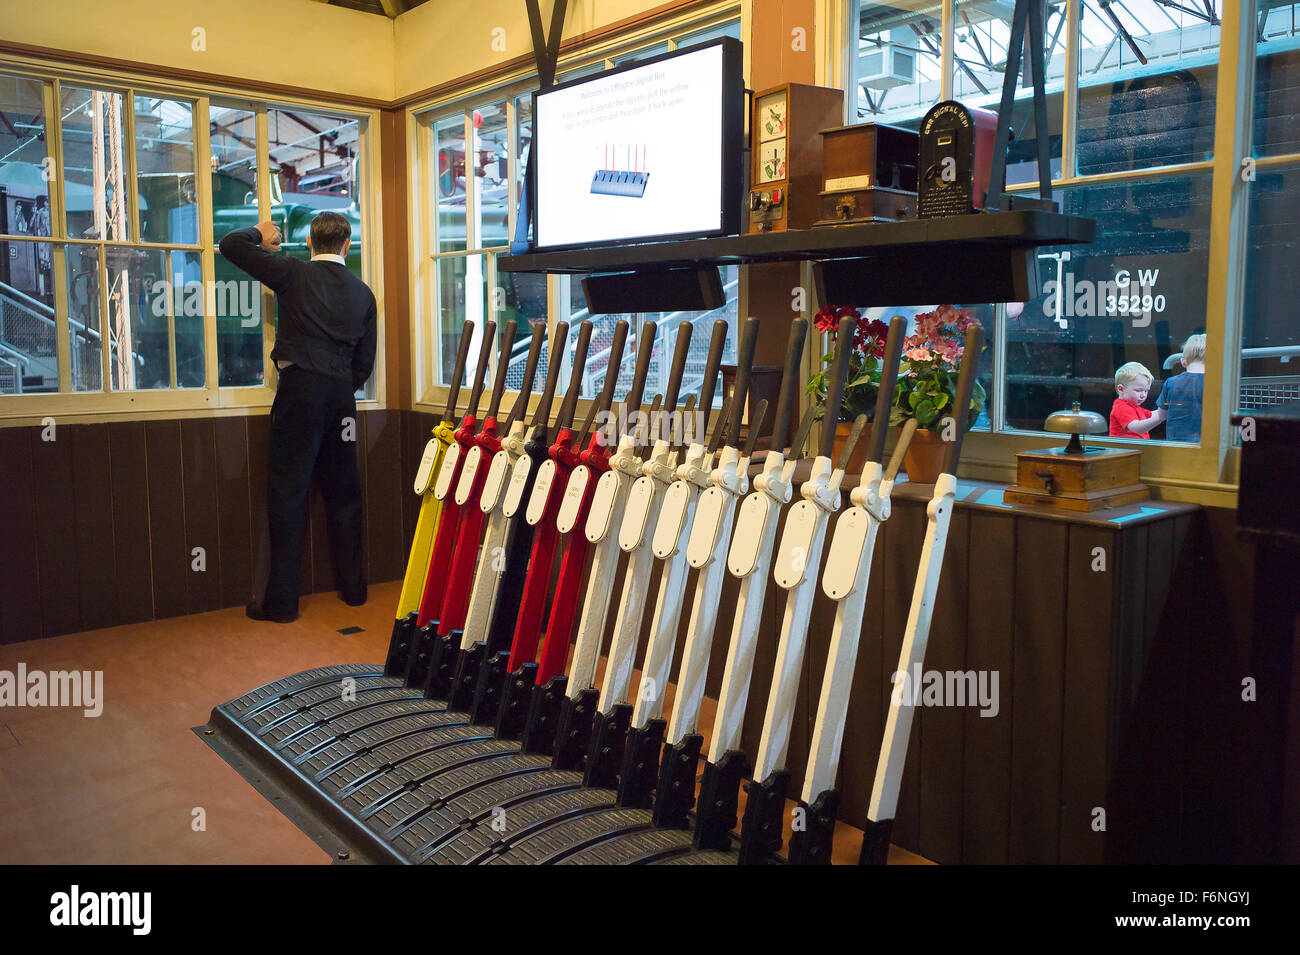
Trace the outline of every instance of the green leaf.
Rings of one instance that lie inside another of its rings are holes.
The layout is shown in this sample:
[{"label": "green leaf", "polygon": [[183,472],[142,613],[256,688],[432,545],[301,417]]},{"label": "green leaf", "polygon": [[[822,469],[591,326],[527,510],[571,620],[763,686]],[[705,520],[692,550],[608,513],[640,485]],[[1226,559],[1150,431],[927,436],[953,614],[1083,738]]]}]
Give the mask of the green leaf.
[{"label": "green leaf", "polygon": [[920,402],[915,409],[915,416],[920,426],[928,428],[938,416],[938,413],[934,403],[927,399]]}]

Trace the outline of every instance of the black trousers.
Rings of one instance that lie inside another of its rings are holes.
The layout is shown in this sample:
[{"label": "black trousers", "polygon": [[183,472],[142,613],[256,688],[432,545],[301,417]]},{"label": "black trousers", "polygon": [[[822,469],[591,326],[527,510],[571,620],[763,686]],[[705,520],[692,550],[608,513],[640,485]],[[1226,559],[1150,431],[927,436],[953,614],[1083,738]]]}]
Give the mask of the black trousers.
[{"label": "black trousers", "polygon": [[307,498],[313,476],[317,477],[324,501],[336,589],[349,601],[360,602],[367,596],[362,545],[362,500],[357,458],[357,416],[354,393],[349,382],[325,376],[295,365],[282,369],[271,413],[268,453],[267,509],[269,537],[269,563],[262,609],[269,614],[295,613],[298,603],[302,538],[307,515]]}]

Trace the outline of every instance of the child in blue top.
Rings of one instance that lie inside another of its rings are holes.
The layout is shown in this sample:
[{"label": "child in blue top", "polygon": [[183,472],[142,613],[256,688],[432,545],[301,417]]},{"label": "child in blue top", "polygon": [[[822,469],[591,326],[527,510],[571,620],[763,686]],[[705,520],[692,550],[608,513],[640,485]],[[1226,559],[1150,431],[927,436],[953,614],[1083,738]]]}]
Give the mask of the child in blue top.
[{"label": "child in blue top", "polygon": [[1183,345],[1181,362],[1186,370],[1164,382],[1157,400],[1157,408],[1167,411],[1166,430],[1166,440],[1195,443],[1200,441],[1203,385],[1206,353],[1206,335],[1196,334],[1189,337]]}]

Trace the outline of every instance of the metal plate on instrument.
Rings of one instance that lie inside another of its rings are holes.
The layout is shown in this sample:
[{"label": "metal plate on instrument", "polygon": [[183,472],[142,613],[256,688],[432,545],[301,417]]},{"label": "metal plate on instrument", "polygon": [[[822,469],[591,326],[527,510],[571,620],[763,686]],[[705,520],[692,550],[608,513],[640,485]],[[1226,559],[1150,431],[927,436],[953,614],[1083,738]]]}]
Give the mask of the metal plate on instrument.
[{"label": "metal plate on instrument", "polygon": [[506,482],[506,478],[510,468],[510,456],[507,451],[502,450],[494,454],[489,466],[479,504],[481,510],[485,513],[491,513],[499,501]]},{"label": "metal plate on instrument", "polygon": [[609,534],[614,515],[616,500],[620,477],[616,471],[607,471],[602,474],[595,488],[585,527],[585,535],[590,542],[599,542]]},{"label": "metal plate on instrument", "polygon": [[439,500],[445,500],[451,489],[452,480],[457,471],[457,466],[462,450],[459,443],[452,443],[448,448],[444,456],[434,487],[435,498]]},{"label": "metal plate on instrument", "polygon": [[766,493],[760,491],[749,494],[741,503],[737,516],[736,526],[728,556],[728,567],[733,576],[742,578],[754,572],[758,561],[765,524],[773,503]]},{"label": "metal plate on instrument", "polygon": [[553,482],[556,475],[556,465],[554,460],[547,458],[539,467],[525,515],[528,524],[535,526],[540,522],[544,514]]},{"label": "metal plate on instrument", "polygon": [[665,493],[664,499],[652,538],[652,551],[657,558],[665,559],[674,555],[677,551],[687,513],[692,491],[688,482],[680,480],[672,483]]},{"label": "metal plate on instrument", "polygon": [[863,507],[855,506],[843,512],[837,521],[826,559],[826,569],[823,576],[822,589],[832,600],[839,600],[847,596],[853,591],[861,560],[871,558],[863,552],[871,521],[869,513]]},{"label": "metal plate on instrument", "polygon": [[653,478],[642,475],[632,485],[628,494],[628,498],[619,532],[619,547],[626,552],[630,552],[640,546],[645,540],[649,515],[656,491],[656,482]]},{"label": "metal plate on instrument", "polygon": [[728,503],[728,494],[716,486],[710,486],[701,494],[697,507],[687,546],[687,558],[690,566],[699,569],[709,563],[713,556],[714,545],[721,526],[725,507]]},{"label": "metal plate on instrument", "polygon": [[523,503],[522,498],[533,463],[531,458],[526,454],[520,456],[514,464],[506,490],[502,508],[504,516],[508,518],[513,517]]},{"label": "metal plate on instrument", "polygon": [[587,486],[591,480],[591,471],[586,465],[578,465],[570,474],[559,509],[556,520],[557,528],[562,535],[572,531],[581,515],[581,507]]},{"label": "metal plate on instrument", "polygon": [[476,445],[469,450],[462,466],[460,478],[458,482],[455,494],[456,503],[463,506],[469,499],[472,493],[475,476],[482,457],[482,449]]},{"label": "metal plate on instrument", "polygon": [[414,493],[421,496],[425,493],[429,485],[437,458],[440,444],[436,438],[431,438],[427,443],[423,453],[414,483]]},{"label": "metal plate on instrument", "polygon": [[795,587],[804,579],[807,569],[807,562],[817,525],[817,507],[807,500],[801,500],[792,507],[786,519],[774,566],[774,578],[778,585],[787,590]]}]

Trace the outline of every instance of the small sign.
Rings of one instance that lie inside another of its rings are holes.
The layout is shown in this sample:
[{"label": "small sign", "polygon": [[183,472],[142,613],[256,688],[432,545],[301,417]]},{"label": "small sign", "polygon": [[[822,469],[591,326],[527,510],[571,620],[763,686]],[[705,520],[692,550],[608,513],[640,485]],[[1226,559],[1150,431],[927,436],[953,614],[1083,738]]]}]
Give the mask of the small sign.
[{"label": "small sign", "polygon": [[462,468],[455,495],[455,500],[458,505],[465,505],[473,493],[474,480],[482,457],[482,449],[475,444],[467,454]]},{"label": "small sign", "polygon": [[650,511],[656,494],[656,482],[652,477],[642,475],[635,481],[629,491],[628,500],[619,532],[619,547],[626,552],[631,552],[640,546],[645,540]]},{"label": "small sign", "polygon": [[584,531],[588,540],[594,543],[603,540],[609,533],[614,515],[617,495],[620,485],[620,475],[612,470],[603,473],[597,483],[593,496]]},{"label": "small sign", "polygon": [[437,460],[440,444],[436,438],[431,438],[427,443],[423,453],[414,483],[414,493],[422,497],[428,488],[432,475],[434,466]]},{"label": "small sign", "polygon": [[817,526],[817,507],[807,500],[801,500],[791,508],[785,523],[774,567],[774,580],[784,589],[792,589],[804,580],[811,548]]},{"label": "small sign", "polygon": [[823,590],[832,600],[841,600],[853,592],[861,560],[871,558],[864,550],[871,521],[869,513],[863,507],[855,506],[843,512],[837,521],[826,561],[826,568],[823,578]]},{"label": "small sign", "polygon": [[578,465],[570,474],[567,486],[557,514],[556,522],[559,533],[566,534],[573,530],[581,516],[581,508],[587,487],[591,479],[590,469],[584,465]]},{"label": "small sign", "polygon": [[445,500],[451,489],[452,482],[458,471],[457,467],[462,450],[459,443],[452,443],[448,448],[444,456],[442,464],[439,470],[434,489],[434,495],[437,500]]},{"label": "small sign", "polygon": [[735,532],[731,544],[728,557],[728,567],[733,576],[742,578],[754,572],[757,564],[765,528],[772,503],[765,492],[757,491],[747,495],[740,505]]},{"label": "small sign", "polygon": [[710,486],[701,494],[687,546],[687,559],[691,567],[702,568],[712,560],[714,547],[721,525],[728,494],[716,486]]},{"label": "small sign", "polygon": [[540,522],[545,512],[556,471],[555,461],[549,458],[539,467],[525,515],[528,524],[535,526]]},{"label": "small sign", "polygon": [[516,461],[512,469],[509,482],[507,486],[502,508],[505,517],[510,518],[516,514],[522,504],[523,495],[532,467],[532,459],[527,455],[521,455]]},{"label": "small sign", "polygon": [[486,476],[479,506],[483,513],[488,514],[494,510],[499,502],[506,483],[506,478],[510,471],[510,456],[507,451],[502,450],[494,454]]},{"label": "small sign", "polygon": [[678,549],[692,492],[692,488],[687,481],[679,480],[671,484],[665,493],[665,497],[655,529],[652,542],[652,551],[657,558],[665,559],[676,554]]}]

